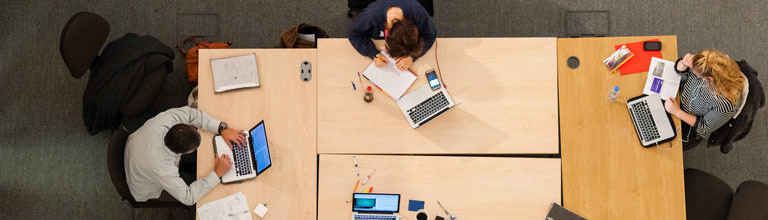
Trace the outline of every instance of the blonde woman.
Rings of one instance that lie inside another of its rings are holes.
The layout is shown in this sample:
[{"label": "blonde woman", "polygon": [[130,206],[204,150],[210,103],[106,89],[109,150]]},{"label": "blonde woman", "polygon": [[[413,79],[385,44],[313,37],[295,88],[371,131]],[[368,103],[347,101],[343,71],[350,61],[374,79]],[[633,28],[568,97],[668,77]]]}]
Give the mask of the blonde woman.
[{"label": "blonde woman", "polygon": [[746,80],[737,63],[726,55],[716,50],[703,50],[694,55],[688,54],[678,60],[675,65],[676,71],[682,76],[681,85],[681,98],[679,104],[673,99],[666,100],[665,107],[667,111],[683,121],[682,130],[684,145],[689,148],[695,146],[695,142],[689,137],[694,137],[697,141],[706,137],[729,121],[739,110],[747,97],[741,97],[745,86]]}]

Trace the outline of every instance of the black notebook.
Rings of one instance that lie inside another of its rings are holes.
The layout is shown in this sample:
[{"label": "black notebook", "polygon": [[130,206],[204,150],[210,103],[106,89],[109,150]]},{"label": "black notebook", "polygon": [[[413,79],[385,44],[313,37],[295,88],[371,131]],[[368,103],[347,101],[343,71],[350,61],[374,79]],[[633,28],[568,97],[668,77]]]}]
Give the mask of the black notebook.
[{"label": "black notebook", "polygon": [[552,203],[549,211],[545,219],[546,220],[586,220],[586,219],[564,208],[563,207],[556,203]]}]

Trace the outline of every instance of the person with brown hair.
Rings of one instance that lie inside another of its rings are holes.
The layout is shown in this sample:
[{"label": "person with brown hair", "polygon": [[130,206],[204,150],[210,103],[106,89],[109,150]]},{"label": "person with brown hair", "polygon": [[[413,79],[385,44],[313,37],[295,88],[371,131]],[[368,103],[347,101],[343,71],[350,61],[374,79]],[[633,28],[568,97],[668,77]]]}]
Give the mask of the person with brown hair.
[{"label": "person with brown hair", "polygon": [[675,69],[682,77],[681,81],[680,104],[671,98],[666,101],[665,106],[666,110],[683,121],[682,132],[684,144],[689,143],[691,131],[695,131],[695,139],[702,139],[709,136],[711,132],[721,127],[737,114],[743,105],[746,98],[743,92],[746,87],[746,80],[737,63],[725,54],[715,50],[702,50],[694,55],[688,54],[676,61]]},{"label": "person with brown hair", "polygon": [[370,4],[353,22],[348,32],[350,42],[357,51],[362,55],[373,59],[376,66],[381,67],[385,66],[387,62],[383,54],[376,48],[371,39],[385,39],[385,47],[386,53],[396,60],[396,67],[402,70],[408,69],[413,62],[427,52],[435,41],[437,32],[427,11],[415,0],[379,0]]}]

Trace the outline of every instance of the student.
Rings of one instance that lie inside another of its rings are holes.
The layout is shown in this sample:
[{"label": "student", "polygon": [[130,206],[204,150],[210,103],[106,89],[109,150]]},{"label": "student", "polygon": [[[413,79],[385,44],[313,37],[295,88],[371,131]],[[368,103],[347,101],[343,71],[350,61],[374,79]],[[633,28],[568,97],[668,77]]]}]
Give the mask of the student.
[{"label": "student", "polygon": [[388,63],[383,55],[377,49],[371,39],[385,39],[387,53],[396,60],[396,67],[402,70],[408,69],[414,61],[426,53],[435,41],[437,32],[426,10],[415,0],[379,0],[370,4],[353,22],[348,32],[350,42],[359,53],[372,59],[377,67],[384,67]]},{"label": "student", "polygon": [[124,158],[126,178],[130,191],[136,201],[141,202],[153,199],[164,201],[178,201],[191,207],[205,194],[218,184],[222,175],[230,168],[232,162],[227,155],[216,158],[213,171],[205,177],[192,182],[195,174],[193,170],[189,186],[179,173],[180,169],[184,169],[183,163],[190,162],[192,170],[196,169],[196,157],[182,158],[182,154],[187,155],[193,155],[200,143],[200,135],[196,128],[201,128],[210,132],[221,134],[225,140],[239,143],[244,145],[246,141],[244,133],[227,127],[226,123],[217,120],[199,110],[187,107],[183,107],[168,110],[147,121],[142,127],[128,137]]},{"label": "student", "polygon": [[678,59],[675,65],[676,70],[682,77],[681,81],[680,104],[670,97],[665,104],[666,110],[683,121],[682,130],[684,145],[691,143],[694,147],[696,142],[688,138],[702,139],[728,122],[739,110],[747,97],[742,97],[742,92],[745,87],[746,80],[737,63],[726,55],[716,50],[704,50],[693,55],[687,54],[682,58]]}]

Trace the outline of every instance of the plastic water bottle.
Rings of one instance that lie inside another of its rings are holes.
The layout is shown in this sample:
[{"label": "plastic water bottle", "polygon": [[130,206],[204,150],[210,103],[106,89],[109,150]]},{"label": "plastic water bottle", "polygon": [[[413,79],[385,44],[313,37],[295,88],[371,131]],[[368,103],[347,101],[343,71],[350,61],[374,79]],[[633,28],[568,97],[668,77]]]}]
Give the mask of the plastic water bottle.
[{"label": "plastic water bottle", "polygon": [[612,102],[617,100],[616,99],[618,98],[619,94],[619,86],[615,86],[610,92],[608,98],[608,100]]}]

